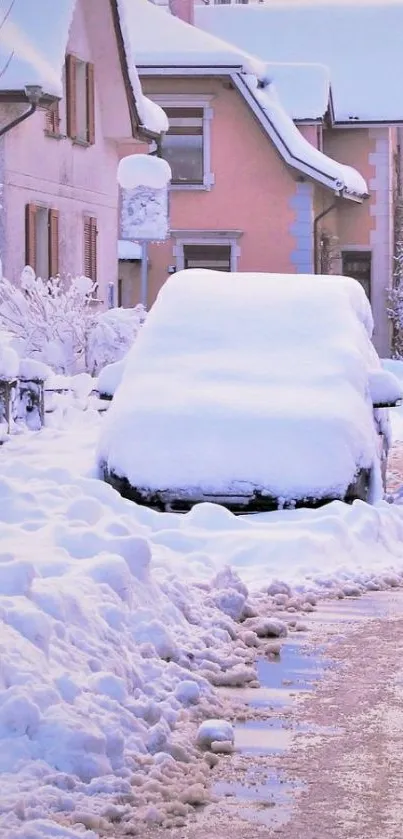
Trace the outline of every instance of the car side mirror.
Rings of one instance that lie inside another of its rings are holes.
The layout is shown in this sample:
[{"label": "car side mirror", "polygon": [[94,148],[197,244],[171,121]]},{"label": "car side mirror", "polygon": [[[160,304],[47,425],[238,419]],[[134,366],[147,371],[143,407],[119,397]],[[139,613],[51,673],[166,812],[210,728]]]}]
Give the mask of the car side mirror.
[{"label": "car side mirror", "polygon": [[369,388],[373,406],[375,408],[380,408],[397,407],[403,403],[403,386],[399,379],[394,374],[386,370],[381,369],[369,371]]}]

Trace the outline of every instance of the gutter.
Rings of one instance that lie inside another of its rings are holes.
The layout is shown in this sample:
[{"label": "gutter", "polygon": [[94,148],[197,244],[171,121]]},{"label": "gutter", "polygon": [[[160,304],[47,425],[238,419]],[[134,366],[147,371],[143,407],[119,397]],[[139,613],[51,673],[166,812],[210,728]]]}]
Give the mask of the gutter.
[{"label": "gutter", "polygon": [[0,138],[30,117],[36,112],[42,95],[42,87],[38,85],[29,85],[25,89],[26,98],[30,104],[30,107],[24,112],[14,119],[9,123],[1,128],[0,129]]},{"label": "gutter", "polygon": [[21,123],[27,119],[35,113],[37,109],[37,104],[33,103],[28,110],[0,129],[0,138]]}]

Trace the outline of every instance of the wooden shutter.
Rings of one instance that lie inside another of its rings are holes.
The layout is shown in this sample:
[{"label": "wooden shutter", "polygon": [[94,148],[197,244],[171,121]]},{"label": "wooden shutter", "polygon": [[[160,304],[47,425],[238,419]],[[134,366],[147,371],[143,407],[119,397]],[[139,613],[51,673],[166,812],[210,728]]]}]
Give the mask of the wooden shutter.
[{"label": "wooden shutter", "polygon": [[59,106],[59,102],[55,101],[46,111],[45,116],[45,129],[47,133],[52,135],[59,136],[60,119]]},{"label": "wooden shutter", "polygon": [[91,63],[86,63],[86,94],[87,116],[87,139],[90,144],[95,144],[95,95],[94,72],[94,65]]},{"label": "wooden shutter", "polygon": [[97,281],[97,221],[95,217],[86,216],[84,219],[84,274],[95,282]]},{"label": "wooden shutter", "polygon": [[66,56],[66,102],[67,134],[71,139],[76,139],[77,135],[77,84],[76,61],[76,57],[70,54]]},{"label": "wooden shutter", "polygon": [[25,253],[25,263],[33,268],[36,273],[36,211],[37,209],[35,204],[26,204],[25,221],[25,238],[26,242]]},{"label": "wooden shutter", "polygon": [[49,277],[55,277],[59,272],[59,212],[55,209],[50,209],[48,218],[49,232]]}]

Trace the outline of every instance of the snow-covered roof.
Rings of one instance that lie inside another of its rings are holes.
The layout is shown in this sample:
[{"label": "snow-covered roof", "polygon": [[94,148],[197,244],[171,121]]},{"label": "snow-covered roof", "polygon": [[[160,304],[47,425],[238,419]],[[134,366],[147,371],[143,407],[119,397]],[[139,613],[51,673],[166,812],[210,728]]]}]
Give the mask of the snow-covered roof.
[{"label": "snow-covered roof", "polygon": [[294,120],[316,120],[322,118],[327,113],[331,93],[330,86],[330,75],[329,68],[321,64],[279,63],[269,62],[267,66],[268,77],[275,86],[283,107]]},{"label": "snow-covered roof", "polygon": [[[144,127],[148,130],[157,134],[167,131],[169,126],[168,120],[165,113],[162,108],[143,95],[137,69],[137,57],[132,48],[132,32],[139,23],[137,12],[137,0],[133,4],[132,0],[115,0],[118,11],[118,15],[123,44],[130,82],[136,103],[137,112]],[[154,30],[154,38],[156,33]]]},{"label": "snow-covered roof", "polygon": [[41,85],[45,94],[58,97],[62,97],[62,71],[64,63],[67,40],[76,0],[24,0],[16,0],[12,5],[10,1],[1,5],[0,14],[0,22],[4,20],[0,28],[0,91],[24,91],[26,85]]},{"label": "snow-covered roof", "polygon": [[147,68],[182,68],[203,69],[207,71],[212,68],[241,69],[259,74],[264,72],[265,64],[242,50],[193,26],[170,14],[147,0],[118,0],[120,11],[124,15],[129,45],[128,62],[135,63],[142,73]]},{"label": "snow-covered roof", "polygon": [[[26,85],[41,85],[44,95],[61,98],[63,94],[62,76],[70,28],[77,0],[8,0],[4,4],[0,2],[0,93],[11,92],[24,94]],[[163,110],[143,95],[133,56],[126,50],[127,69],[139,118],[143,127],[156,135],[168,129],[168,121]],[[130,5],[122,0],[115,0],[118,12],[117,16],[124,45],[127,46],[125,5]],[[110,0],[99,0],[106,3]]]},{"label": "snow-covered roof", "polygon": [[123,261],[128,260],[141,260],[142,256],[142,249],[140,244],[126,240],[118,240],[118,259]]},{"label": "snow-covered roof", "polygon": [[[125,9],[127,32],[131,53],[142,75],[177,74],[183,72],[210,74],[228,73],[238,89],[253,111],[287,163],[297,170],[322,183],[341,195],[362,198],[368,191],[364,179],[354,170],[331,159],[312,146],[296,128],[290,115],[284,108],[271,81],[273,77],[273,65],[261,62],[252,55],[206,33],[159,8],[147,0],[118,0]],[[325,68],[312,66],[301,69],[300,75],[305,78],[307,86],[314,76],[316,81],[315,100],[310,102],[311,118],[321,117],[326,110],[329,96],[329,86]],[[283,66],[278,71],[279,81],[290,101],[293,82],[300,69]],[[319,77],[321,82],[319,96],[317,82]],[[299,113],[308,112],[304,105]]]},{"label": "snow-covered roof", "polygon": [[[343,0],[314,0],[270,0],[270,3],[253,4],[195,5],[195,20],[199,27],[218,37],[223,37],[241,49],[252,50],[260,59],[273,62],[319,62],[328,66],[330,70],[334,109],[337,122],[385,122],[403,121],[403,98],[399,93],[399,81],[403,76],[403,56],[402,43],[403,21],[403,3],[399,0],[372,0],[366,3]],[[305,97],[303,84],[296,83],[295,96]]]}]

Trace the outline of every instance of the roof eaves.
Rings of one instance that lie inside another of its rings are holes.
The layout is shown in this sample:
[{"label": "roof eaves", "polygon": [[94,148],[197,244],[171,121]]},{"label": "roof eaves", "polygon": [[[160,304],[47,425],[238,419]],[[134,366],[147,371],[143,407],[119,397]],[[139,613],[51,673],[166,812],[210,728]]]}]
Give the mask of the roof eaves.
[{"label": "roof eaves", "polygon": [[139,115],[133,90],[131,82],[124,41],[120,23],[120,17],[117,2],[117,0],[110,0],[114,31],[117,43],[119,57],[125,88],[133,137],[147,141],[154,140],[158,140],[161,135],[148,129],[142,123]]},{"label": "roof eaves", "polygon": [[367,193],[359,194],[347,189],[341,181],[328,175],[318,168],[300,158],[295,156],[278,130],[251,91],[240,74],[234,74],[232,78],[233,83],[250,106],[263,127],[266,131],[279,152],[287,164],[332,190],[339,197],[348,198],[356,202],[361,203],[365,198],[369,197]]},{"label": "roof eaves", "polygon": [[[0,102],[11,104],[25,104],[30,103],[25,89],[10,89],[8,90],[0,90]],[[39,100],[38,105],[39,108],[47,108],[54,102],[59,101],[61,97],[54,94],[46,93],[42,93]]]},{"label": "roof eaves", "polygon": [[334,129],[340,128],[344,129],[349,128],[353,129],[358,127],[360,128],[381,126],[385,127],[386,126],[403,127],[403,118],[399,120],[371,120],[355,118],[356,119],[342,120],[335,120],[333,127]]},{"label": "roof eaves", "polygon": [[195,76],[200,75],[207,76],[214,76],[231,75],[235,73],[243,72],[243,65],[182,65],[170,64],[156,65],[142,64],[140,59],[136,65],[140,76],[147,76],[166,75],[178,77],[179,76]]}]

